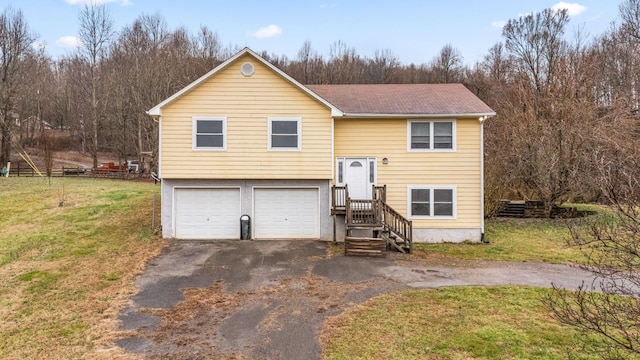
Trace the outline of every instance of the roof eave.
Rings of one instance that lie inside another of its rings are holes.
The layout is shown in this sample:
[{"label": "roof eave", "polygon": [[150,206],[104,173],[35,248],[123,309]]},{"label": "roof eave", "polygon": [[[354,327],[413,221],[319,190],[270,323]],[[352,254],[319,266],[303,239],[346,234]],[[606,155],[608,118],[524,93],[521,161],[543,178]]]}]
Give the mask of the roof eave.
[{"label": "roof eave", "polygon": [[341,116],[344,118],[423,118],[486,118],[495,116],[497,114],[494,112],[480,112],[478,113],[450,113],[428,114],[389,114],[367,113],[345,113]]}]

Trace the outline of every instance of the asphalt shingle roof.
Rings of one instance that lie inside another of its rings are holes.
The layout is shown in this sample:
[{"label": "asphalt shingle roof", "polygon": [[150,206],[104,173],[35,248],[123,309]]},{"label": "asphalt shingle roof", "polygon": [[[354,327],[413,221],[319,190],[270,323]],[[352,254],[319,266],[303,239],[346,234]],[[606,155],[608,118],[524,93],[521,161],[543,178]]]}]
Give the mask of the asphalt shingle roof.
[{"label": "asphalt shingle roof", "polygon": [[426,115],[435,114],[456,114],[460,115],[469,114],[494,114],[493,110],[478,98],[462,84],[355,84],[353,85],[307,85],[306,87],[339,109],[347,115],[362,114],[384,114],[388,115],[399,114],[421,114]]}]

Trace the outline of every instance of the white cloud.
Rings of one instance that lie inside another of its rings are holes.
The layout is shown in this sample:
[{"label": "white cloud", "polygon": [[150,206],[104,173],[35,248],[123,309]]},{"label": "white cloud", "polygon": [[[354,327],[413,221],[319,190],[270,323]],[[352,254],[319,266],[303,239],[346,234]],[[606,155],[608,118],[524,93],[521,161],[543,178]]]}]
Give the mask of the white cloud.
[{"label": "white cloud", "polygon": [[580,14],[585,11],[586,11],[586,7],[578,3],[573,3],[559,2],[551,7],[552,10],[557,11],[564,9],[566,9],[569,16],[575,16]]},{"label": "white cloud", "polygon": [[495,21],[491,22],[491,26],[495,28],[501,29],[505,26],[507,22],[503,20],[497,20],[499,21]]},{"label": "white cloud", "polygon": [[81,46],[81,40],[78,38],[74,36],[64,36],[56,40],[55,45],[59,47],[66,48],[76,48]]},{"label": "white cloud", "polygon": [[67,3],[73,5],[99,5],[108,3],[117,2],[124,6],[132,5],[130,4],[132,3],[128,0],[66,0]]},{"label": "white cloud", "polygon": [[252,32],[248,35],[258,38],[268,38],[280,35],[283,31],[282,30],[279,26],[275,25],[272,24],[265,27],[263,27],[254,32]]}]

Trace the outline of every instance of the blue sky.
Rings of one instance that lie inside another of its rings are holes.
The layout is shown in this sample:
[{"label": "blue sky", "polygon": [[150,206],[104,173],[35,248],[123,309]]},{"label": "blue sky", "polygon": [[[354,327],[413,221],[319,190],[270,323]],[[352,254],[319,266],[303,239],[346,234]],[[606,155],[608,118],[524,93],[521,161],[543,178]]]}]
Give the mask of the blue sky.
[{"label": "blue sky", "polygon": [[420,64],[430,62],[445,44],[450,44],[459,50],[466,64],[473,64],[487,54],[489,48],[501,40],[501,25],[509,19],[556,6],[570,9],[569,37],[578,27],[591,36],[602,34],[618,16],[618,4],[623,0],[582,0],[561,2],[557,0],[394,0],[279,0],[264,1],[174,0],[0,0],[2,11],[8,6],[22,10],[31,29],[45,45],[48,53],[56,57],[73,52],[78,29],[78,12],[85,2],[106,3],[118,31],[142,14],[161,14],[171,30],[185,25],[193,35],[201,25],[205,25],[218,34],[224,45],[248,46],[257,51],[265,51],[294,58],[305,40],[309,40],[315,50],[326,57],[332,44],[339,40],[356,49],[358,54],[371,57],[377,49],[388,49],[404,64]]}]

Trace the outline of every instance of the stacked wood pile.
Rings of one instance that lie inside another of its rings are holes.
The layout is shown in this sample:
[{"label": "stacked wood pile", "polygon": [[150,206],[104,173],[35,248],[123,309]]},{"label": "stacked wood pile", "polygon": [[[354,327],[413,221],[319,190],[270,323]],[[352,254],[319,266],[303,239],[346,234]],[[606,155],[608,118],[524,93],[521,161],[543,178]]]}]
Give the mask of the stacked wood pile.
[{"label": "stacked wood pile", "polygon": [[[544,201],[528,200],[515,201],[505,200],[501,200],[500,210],[498,212],[498,217],[536,218],[547,218]],[[550,217],[553,218],[559,217],[566,218],[572,218],[581,216],[576,207],[559,207],[554,205],[551,211]]]}]

